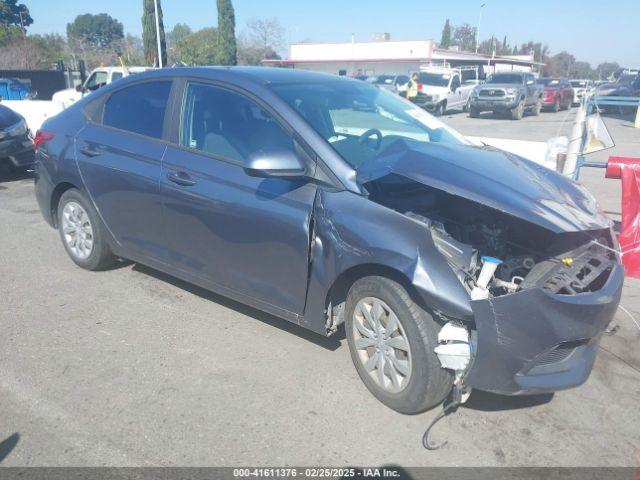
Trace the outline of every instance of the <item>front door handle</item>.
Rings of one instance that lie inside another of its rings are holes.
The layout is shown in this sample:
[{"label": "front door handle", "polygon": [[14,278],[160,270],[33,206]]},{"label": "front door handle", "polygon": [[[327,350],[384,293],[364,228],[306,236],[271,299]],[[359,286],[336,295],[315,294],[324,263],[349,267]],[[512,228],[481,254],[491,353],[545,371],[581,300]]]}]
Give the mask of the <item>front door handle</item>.
[{"label": "front door handle", "polygon": [[97,150],[87,147],[80,149],[80,153],[81,153],[86,156],[91,158],[96,157],[101,155],[101,153]]},{"label": "front door handle", "polygon": [[167,174],[168,180],[179,185],[184,186],[193,186],[197,183],[191,176],[184,172],[179,172],[175,173],[173,172]]}]

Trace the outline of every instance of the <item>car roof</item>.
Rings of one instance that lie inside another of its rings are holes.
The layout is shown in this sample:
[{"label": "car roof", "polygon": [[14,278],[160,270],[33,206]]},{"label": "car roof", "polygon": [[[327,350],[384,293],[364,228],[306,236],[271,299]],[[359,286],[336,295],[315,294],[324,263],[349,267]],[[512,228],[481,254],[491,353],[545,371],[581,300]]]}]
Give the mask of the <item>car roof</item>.
[{"label": "car roof", "polygon": [[297,83],[339,81],[347,81],[360,82],[358,80],[347,77],[295,69],[271,67],[259,67],[237,66],[231,67],[212,66],[208,67],[177,67],[152,70],[136,75],[136,79],[167,76],[176,77],[192,77],[216,80],[224,79],[229,80],[243,80],[259,84]]}]

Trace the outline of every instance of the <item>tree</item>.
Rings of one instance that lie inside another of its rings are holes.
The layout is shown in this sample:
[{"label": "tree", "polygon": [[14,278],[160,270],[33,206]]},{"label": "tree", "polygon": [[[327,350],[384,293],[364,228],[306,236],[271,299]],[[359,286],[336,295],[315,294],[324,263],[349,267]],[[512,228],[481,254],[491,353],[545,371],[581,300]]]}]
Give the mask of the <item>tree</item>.
[{"label": "tree", "polygon": [[142,65],[145,63],[144,48],[142,39],[140,37],[129,34],[127,34],[122,42],[121,54],[126,65]]},{"label": "tree", "polygon": [[112,42],[121,40],[124,36],[122,23],[121,23],[106,13],[102,13],[97,15],[87,14],[77,16],[73,22],[67,25],[67,36],[87,44],[89,47],[98,48],[108,48],[114,43]]},{"label": "tree", "polygon": [[570,66],[569,76],[570,78],[583,79],[595,79],[595,73],[591,66],[588,62],[582,61],[576,61]]},{"label": "tree", "polygon": [[27,36],[20,41],[12,43],[0,49],[0,68],[9,69],[27,69],[42,68],[46,66],[43,56],[42,50],[38,44]]},{"label": "tree", "polygon": [[241,35],[238,40],[238,65],[260,65],[263,59],[280,59],[281,57],[272,49],[269,47],[265,53],[263,46],[256,45],[247,39],[245,35]]},{"label": "tree", "polygon": [[451,44],[451,27],[449,19],[447,19],[443,28],[442,33],[441,39],[439,47],[444,49],[448,48]]},{"label": "tree", "polygon": [[30,35],[29,37],[41,49],[43,66],[49,66],[60,60],[67,60],[68,54],[68,45],[65,37],[56,33],[49,33],[51,34],[35,35]]},{"label": "tree", "polygon": [[204,28],[193,33],[182,39],[176,46],[176,56],[177,60],[191,66],[206,65],[211,65],[215,64],[218,50],[218,33],[216,28]]},{"label": "tree", "polygon": [[564,76],[569,76],[571,67],[576,61],[574,56],[565,51],[563,51],[548,59],[548,60],[543,68],[543,72],[545,76],[555,77]]},{"label": "tree", "polygon": [[248,43],[259,50],[262,59],[268,58],[269,54],[274,53],[282,49],[284,42],[284,28],[276,17],[266,19],[253,19],[247,22],[247,31]]},{"label": "tree", "polygon": [[472,27],[467,23],[460,26],[455,27],[453,35],[453,43],[458,46],[460,50],[467,51],[471,51],[475,50],[476,40],[476,28]]},{"label": "tree", "polygon": [[143,0],[143,15],[142,20],[143,34],[142,34],[146,64],[152,66],[159,66],[156,24],[156,17],[155,6],[157,2],[160,39],[160,53],[163,66],[167,63],[166,41],[164,29],[162,9],[160,0]]},{"label": "tree", "polygon": [[193,33],[191,29],[187,24],[181,23],[177,23],[173,28],[167,35],[167,43],[169,48],[176,48],[177,44],[181,42],[185,38]]},{"label": "tree", "polygon": [[9,26],[26,27],[32,24],[33,20],[26,5],[22,4],[17,4],[17,0],[0,0],[0,25]]},{"label": "tree", "polygon": [[493,36],[489,39],[483,40],[478,46],[478,52],[488,55],[499,54],[496,38]]},{"label": "tree", "polygon": [[498,50],[498,54],[501,55],[508,55],[511,53],[511,49],[509,46],[507,42],[507,36],[505,35],[503,39],[503,41]]},{"label": "tree", "polygon": [[16,41],[24,38],[24,31],[19,27],[12,25],[6,25],[0,24],[0,47],[8,45]]},{"label": "tree", "polygon": [[522,55],[530,55],[533,51],[534,61],[544,63],[548,59],[550,51],[548,46],[538,42],[529,41],[529,42],[522,44],[517,54]]},{"label": "tree", "polygon": [[620,69],[620,65],[615,62],[603,62],[598,65],[596,69],[596,73],[597,79],[601,80],[610,78],[616,71]]},{"label": "tree", "polygon": [[218,48],[217,63],[224,65],[237,65],[237,49],[235,31],[235,15],[233,6],[230,0],[217,0],[218,22]]}]

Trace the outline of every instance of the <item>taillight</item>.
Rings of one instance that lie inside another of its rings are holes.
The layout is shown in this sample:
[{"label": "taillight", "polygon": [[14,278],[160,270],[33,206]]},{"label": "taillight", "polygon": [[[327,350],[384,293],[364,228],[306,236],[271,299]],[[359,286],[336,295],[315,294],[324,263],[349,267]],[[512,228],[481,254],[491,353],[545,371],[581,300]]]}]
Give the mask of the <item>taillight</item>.
[{"label": "taillight", "polygon": [[41,144],[50,141],[54,138],[54,134],[52,132],[45,130],[38,130],[36,133],[34,140],[34,143],[36,151],[39,150]]},{"label": "taillight", "polygon": [[418,90],[421,90],[419,91],[423,90],[423,85],[422,83],[418,83]]}]

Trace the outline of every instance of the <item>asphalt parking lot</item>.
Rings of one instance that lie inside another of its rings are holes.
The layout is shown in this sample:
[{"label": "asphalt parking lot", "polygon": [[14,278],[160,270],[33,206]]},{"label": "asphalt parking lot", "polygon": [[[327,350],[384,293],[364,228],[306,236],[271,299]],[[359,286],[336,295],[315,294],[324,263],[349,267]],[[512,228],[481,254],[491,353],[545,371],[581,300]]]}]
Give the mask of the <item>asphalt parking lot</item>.
[{"label": "asphalt parking lot", "polygon": [[[317,465],[487,466],[491,465],[636,466],[640,460],[640,331],[621,310],[616,317],[618,333],[603,338],[595,369],[587,383],[580,388],[543,396],[510,398],[474,392],[467,404],[435,427],[433,441],[448,440],[450,444],[435,453],[424,450],[419,439],[438,409],[416,416],[403,416],[383,406],[365,389],[352,365],[343,332],[327,340],[288,323],[184,283],[140,265],[125,263],[110,271],[97,273],[81,270],[69,260],[55,231],[45,224],[36,205],[31,177],[0,171],[0,325],[0,442],[16,433],[19,440],[1,464],[9,466],[116,466]],[[514,121],[488,116],[473,120],[460,112],[446,116],[443,120],[467,135],[542,140],[571,128],[572,111]],[[614,218],[620,217],[619,181],[605,180],[603,170],[584,170],[582,180]],[[636,155],[640,152],[640,131],[632,128],[632,119],[609,117],[606,121],[618,146],[607,154]],[[621,304],[640,320],[640,281],[627,280]]]}]

